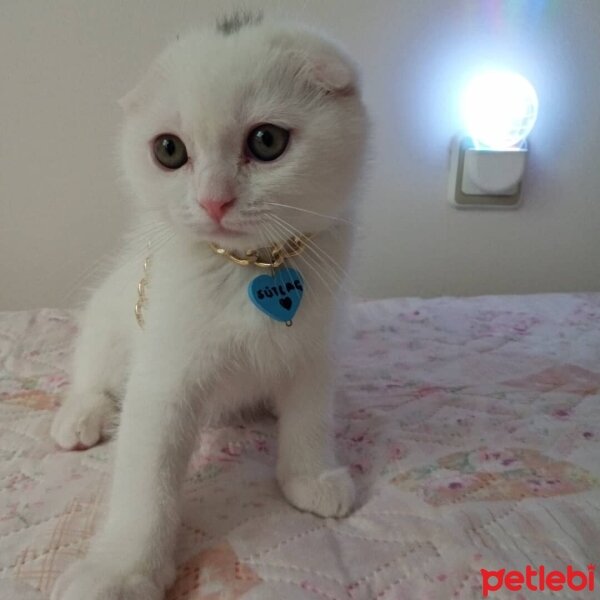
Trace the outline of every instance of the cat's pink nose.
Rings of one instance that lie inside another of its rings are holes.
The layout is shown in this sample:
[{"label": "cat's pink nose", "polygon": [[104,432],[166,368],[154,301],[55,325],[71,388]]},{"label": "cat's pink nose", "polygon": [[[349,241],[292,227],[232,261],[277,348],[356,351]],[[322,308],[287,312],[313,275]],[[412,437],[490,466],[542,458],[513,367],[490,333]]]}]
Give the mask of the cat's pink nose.
[{"label": "cat's pink nose", "polygon": [[215,222],[220,223],[226,213],[235,203],[235,198],[207,198],[200,201],[200,205]]}]

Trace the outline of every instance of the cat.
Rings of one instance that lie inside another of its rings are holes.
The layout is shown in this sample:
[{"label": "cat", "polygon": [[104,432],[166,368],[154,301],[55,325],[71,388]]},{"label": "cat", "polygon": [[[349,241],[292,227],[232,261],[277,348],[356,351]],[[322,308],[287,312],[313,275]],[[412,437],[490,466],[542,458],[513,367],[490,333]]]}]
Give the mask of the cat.
[{"label": "cat", "polygon": [[[352,509],[356,491],[347,469],[338,465],[333,449],[332,422],[336,351],[346,306],[343,282],[353,238],[353,220],[367,144],[368,122],[354,65],[332,42],[309,30],[239,13],[216,27],[186,34],[165,49],[136,87],[123,98],[124,124],[119,145],[123,174],[135,202],[135,223],[125,250],[86,305],[76,345],[71,387],[52,424],[51,435],[63,449],[84,449],[98,443],[115,416],[118,397],[121,407],[112,489],[105,523],[92,541],[89,553],[60,576],[52,594],[52,600],[160,600],[176,576],[173,558],[177,531],[179,491],[198,429],[266,401],[278,417],[278,459],[275,473],[284,496],[294,507],[325,517],[342,517]],[[258,275],[270,275],[295,268],[295,282],[279,291],[297,295],[283,303],[298,310],[288,325],[267,315],[249,298],[248,287]],[[281,269],[238,265],[229,255],[243,259],[247,252],[268,264],[278,257],[277,243],[286,249]]]}]

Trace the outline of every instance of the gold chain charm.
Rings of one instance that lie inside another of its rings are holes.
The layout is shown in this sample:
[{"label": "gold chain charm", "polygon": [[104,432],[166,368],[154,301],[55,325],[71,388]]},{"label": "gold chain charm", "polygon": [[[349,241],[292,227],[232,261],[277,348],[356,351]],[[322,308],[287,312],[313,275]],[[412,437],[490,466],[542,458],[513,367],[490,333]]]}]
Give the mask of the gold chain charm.
[{"label": "gold chain charm", "polygon": [[148,284],[148,270],[150,263],[150,256],[147,256],[144,262],[143,269],[143,275],[138,284],[138,299],[135,305],[134,311],[137,322],[141,329],[144,327],[144,322],[143,309],[147,299],[146,289]]}]

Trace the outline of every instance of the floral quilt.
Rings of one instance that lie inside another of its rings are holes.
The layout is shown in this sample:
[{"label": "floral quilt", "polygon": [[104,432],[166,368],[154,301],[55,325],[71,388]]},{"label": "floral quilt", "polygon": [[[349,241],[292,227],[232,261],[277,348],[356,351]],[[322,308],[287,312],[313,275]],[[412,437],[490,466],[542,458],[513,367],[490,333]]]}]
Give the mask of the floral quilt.
[{"label": "floral quilt", "polygon": [[[352,342],[344,351],[337,394],[336,437],[338,455],[350,468],[360,493],[354,513],[343,519],[322,519],[296,511],[284,501],[275,481],[276,424],[270,419],[201,432],[185,483],[183,524],[178,551],[178,579],[167,595],[168,600],[447,600],[484,597],[517,600],[544,597],[563,599],[600,597],[600,568],[592,591],[594,567],[600,566],[600,294],[555,295],[508,297],[410,299],[361,302],[355,305]],[[58,574],[84,553],[105,508],[114,442],[109,442],[84,452],[58,451],[48,435],[51,419],[69,379],[68,365],[76,323],[72,313],[49,309],[32,312],[0,313],[0,600],[45,600]],[[524,580],[527,569],[541,569],[546,573],[579,570],[587,579],[586,586],[547,587],[541,594]]]}]

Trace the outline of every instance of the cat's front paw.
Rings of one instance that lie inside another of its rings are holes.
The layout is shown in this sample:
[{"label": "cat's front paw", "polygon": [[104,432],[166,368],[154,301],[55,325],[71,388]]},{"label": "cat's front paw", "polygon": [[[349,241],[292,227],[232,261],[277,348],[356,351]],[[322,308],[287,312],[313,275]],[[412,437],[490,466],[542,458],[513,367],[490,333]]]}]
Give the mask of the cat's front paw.
[{"label": "cat's front paw", "polygon": [[146,573],[133,571],[128,572],[119,568],[112,564],[105,563],[100,560],[93,560],[88,558],[73,564],[58,578],[51,595],[51,600],[163,600],[165,587],[171,583],[174,576],[174,569],[170,569],[159,577],[152,577]]},{"label": "cat's front paw", "polygon": [[85,399],[72,396],[68,396],[64,403],[59,409],[53,421],[51,428],[51,436],[60,447],[67,450],[86,449],[95,445],[100,441],[104,427],[114,418],[115,409],[112,400],[103,394],[97,394]]},{"label": "cat's front paw", "polygon": [[323,517],[341,517],[347,515],[351,509],[355,498],[355,486],[346,468],[339,468],[332,470],[326,471],[315,477],[305,475],[291,477],[280,482],[283,493],[290,503],[300,510],[311,512]]}]

